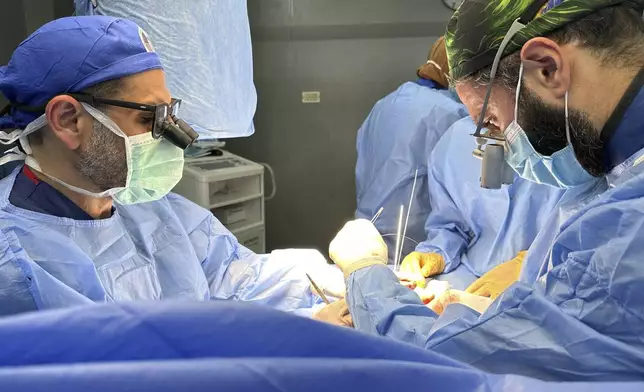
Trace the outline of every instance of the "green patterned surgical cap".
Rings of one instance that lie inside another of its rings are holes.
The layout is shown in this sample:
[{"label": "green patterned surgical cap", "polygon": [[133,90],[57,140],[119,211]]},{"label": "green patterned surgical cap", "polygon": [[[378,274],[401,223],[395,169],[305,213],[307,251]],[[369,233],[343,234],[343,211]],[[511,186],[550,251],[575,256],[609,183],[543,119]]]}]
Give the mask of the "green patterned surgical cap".
[{"label": "green patterned surgical cap", "polygon": [[535,0],[486,0],[465,0],[449,21],[445,38],[451,75],[455,80],[467,76],[491,65],[500,45],[513,22],[522,16],[527,25],[516,34],[504,49],[503,57],[518,51],[531,38],[546,35],[567,24],[580,19],[600,9],[626,3],[641,11],[644,7],[644,0]]}]

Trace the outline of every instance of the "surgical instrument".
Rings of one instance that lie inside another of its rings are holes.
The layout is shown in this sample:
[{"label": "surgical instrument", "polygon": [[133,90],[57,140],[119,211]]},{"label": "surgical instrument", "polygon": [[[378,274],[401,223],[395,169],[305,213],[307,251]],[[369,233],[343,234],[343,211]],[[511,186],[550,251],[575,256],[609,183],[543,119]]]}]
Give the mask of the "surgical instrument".
[{"label": "surgical instrument", "polygon": [[404,212],[404,207],[405,206],[401,205],[400,210],[396,240],[396,245],[394,257],[394,271],[396,271],[398,266],[399,256],[400,252],[400,248],[402,229],[402,224]]},{"label": "surgical instrument", "polygon": [[374,216],[371,221],[372,224],[375,224],[376,221],[380,215],[384,210],[384,207],[381,207]]},{"label": "surgical instrument", "polygon": [[401,245],[399,250],[400,254],[397,256],[399,261],[402,257],[402,253],[404,246],[404,242],[406,237],[406,233],[409,221],[410,213],[412,208],[415,191],[418,175],[418,167],[415,172],[413,184],[410,197],[410,201],[408,205],[406,218],[405,221],[404,228],[401,240]]},{"label": "surgical instrument", "polygon": [[307,277],[314,289],[315,289],[317,293],[327,305],[331,303],[319,287],[307,273],[306,275]]}]

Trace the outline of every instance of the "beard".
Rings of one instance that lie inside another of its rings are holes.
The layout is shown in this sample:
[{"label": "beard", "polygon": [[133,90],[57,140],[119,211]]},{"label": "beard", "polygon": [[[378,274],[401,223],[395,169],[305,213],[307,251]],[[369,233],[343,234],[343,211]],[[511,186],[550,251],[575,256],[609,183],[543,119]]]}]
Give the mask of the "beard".
[{"label": "beard", "polygon": [[[545,156],[549,156],[567,146],[565,110],[548,105],[532,91],[522,85],[519,98],[518,111],[518,119],[531,144],[538,153]],[[604,144],[600,137],[600,131],[593,126],[585,112],[569,108],[569,114],[568,118],[571,143],[578,161],[587,172],[596,177],[606,175],[606,170],[603,164],[603,154]]]},{"label": "beard", "polygon": [[92,182],[102,192],[114,188],[125,186],[127,178],[127,165],[125,147],[125,142],[122,137],[115,134],[96,120],[94,120],[93,127],[93,131],[86,148],[79,153],[79,159],[76,165],[76,169],[84,176]]}]

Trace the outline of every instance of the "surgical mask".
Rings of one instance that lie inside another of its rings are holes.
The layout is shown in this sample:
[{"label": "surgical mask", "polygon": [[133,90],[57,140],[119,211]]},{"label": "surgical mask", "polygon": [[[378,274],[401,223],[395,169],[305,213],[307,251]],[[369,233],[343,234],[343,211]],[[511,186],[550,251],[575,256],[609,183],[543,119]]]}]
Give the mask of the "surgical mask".
[{"label": "surgical mask", "polygon": [[99,193],[89,191],[69,184],[48,174],[33,157],[27,136],[46,125],[46,117],[43,115],[31,123],[23,130],[17,130],[8,135],[0,135],[1,143],[10,144],[18,139],[25,153],[21,151],[16,147],[6,152],[5,156],[0,159],[0,165],[17,160],[25,160],[25,164],[42,173],[61,185],[77,193],[96,198],[110,197],[119,204],[130,205],[158,200],[167,195],[181,179],[183,172],[184,156],[182,150],[164,139],[154,139],[151,132],[140,135],[129,137],[106,115],[89,105],[82,102],[83,107],[93,118],[119,137],[124,138],[127,170],[127,178],[124,186],[110,189]]},{"label": "surgical mask", "polygon": [[505,160],[520,177],[536,183],[548,185],[559,188],[568,188],[583,184],[594,178],[581,166],[576,157],[571,143],[568,116],[568,93],[565,94],[565,117],[566,135],[568,143],[565,148],[554,153],[550,156],[544,156],[535,150],[525,132],[518,122],[518,105],[523,72],[523,65],[521,65],[515,103],[514,120],[504,131],[506,142]]}]

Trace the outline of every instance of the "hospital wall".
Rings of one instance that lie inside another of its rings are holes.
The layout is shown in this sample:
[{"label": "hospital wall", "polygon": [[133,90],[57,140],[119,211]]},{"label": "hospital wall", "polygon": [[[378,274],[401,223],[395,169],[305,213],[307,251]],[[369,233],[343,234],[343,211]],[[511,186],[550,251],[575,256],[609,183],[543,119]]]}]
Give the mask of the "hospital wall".
[{"label": "hospital wall", "polygon": [[[72,0],[0,0],[0,45],[0,65],[7,64],[15,48],[30,34],[42,25],[56,18],[71,15],[74,9]],[[10,173],[16,164],[8,164],[0,167],[0,178],[4,177]],[[0,94],[0,108],[6,104],[5,98]],[[9,146],[0,145],[0,154],[2,154]]]},{"label": "hospital wall", "polygon": [[[255,82],[258,92],[258,106],[255,120],[256,134],[250,138],[229,141],[228,149],[256,161],[269,163],[276,172],[278,190],[276,198],[266,203],[267,249],[290,247],[315,247],[323,251],[343,223],[353,217],[356,204],[354,171],[356,158],[355,140],[358,129],[376,101],[395,89],[403,82],[414,79],[417,67],[425,61],[430,46],[444,31],[446,23],[452,12],[438,0],[248,0],[253,41]],[[302,104],[302,91],[320,91],[320,103]]]},{"label": "hospital wall", "polygon": [[[55,18],[72,15],[74,9],[72,0],[0,0],[0,44],[0,64],[7,64],[14,50],[25,38],[39,27]],[[0,106],[4,105],[5,101],[4,97],[0,93]]]}]

